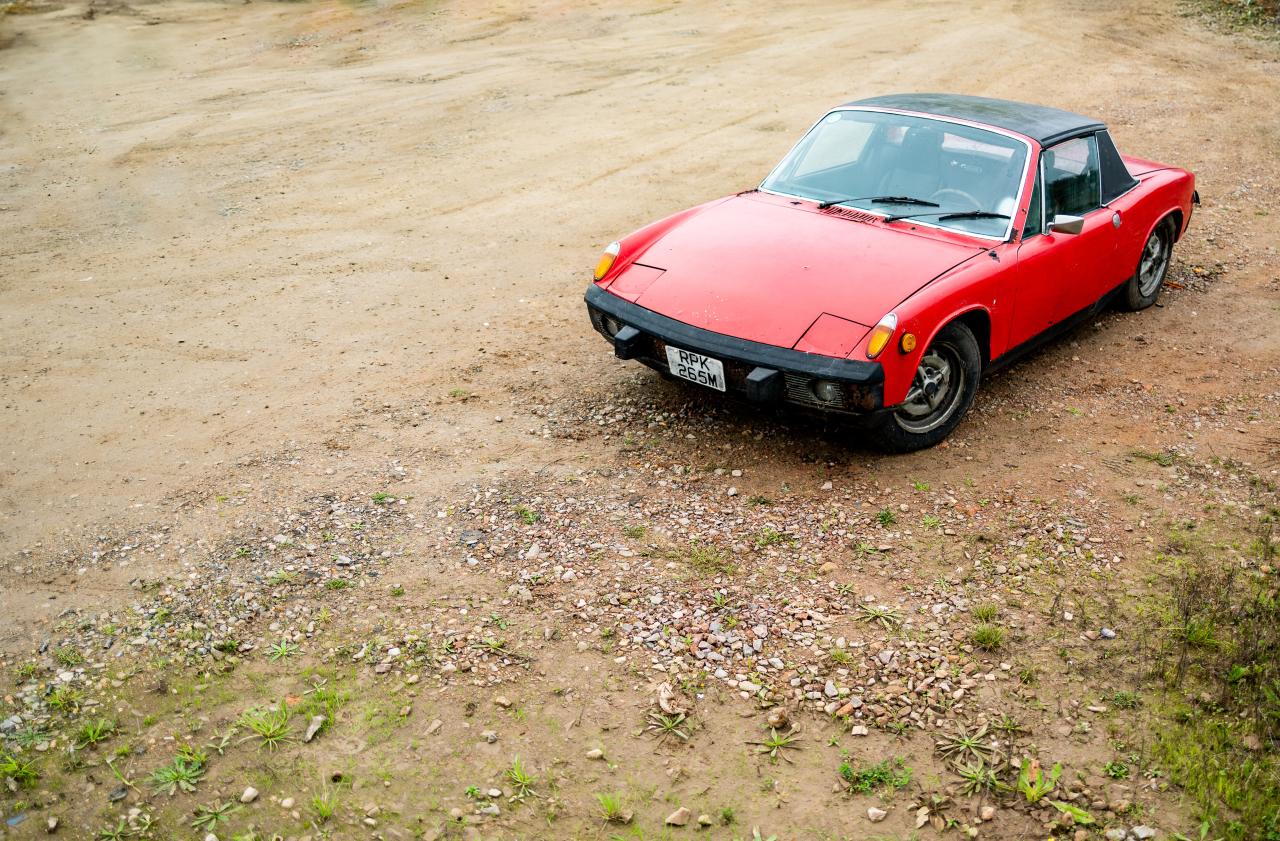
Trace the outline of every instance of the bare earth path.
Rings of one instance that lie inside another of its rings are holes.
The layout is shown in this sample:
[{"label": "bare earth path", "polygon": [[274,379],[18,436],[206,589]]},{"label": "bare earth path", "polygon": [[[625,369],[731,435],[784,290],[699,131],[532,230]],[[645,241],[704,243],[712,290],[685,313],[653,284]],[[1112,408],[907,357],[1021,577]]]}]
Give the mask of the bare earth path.
[{"label": "bare earth path", "polygon": [[[1280,55],[1273,44],[1214,33],[1180,10],[1136,2],[738,3],[193,3],[41,5],[0,19],[0,616],[0,650],[16,665],[38,649],[45,668],[76,622],[124,627],[130,609],[153,629],[189,604],[186,655],[232,635],[254,654],[294,630],[313,666],[355,668],[347,632],[386,652],[407,627],[427,639],[452,623],[481,646],[498,632],[470,629],[468,615],[522,614],[522,646],[543,655],[506,661],[532,681],[520,750],[565,780],[563,835],[529,811],[476,818],[459,776],[495,781],[519,749],[459,736],[424,782],[405,764],[434,714],[404,713],[414,744],[393,734],[404,682],[311,767],[315,778],[381,744],[402,834],[435,832],[454,807],[485,837],[603,837],[591,791],[622,788],[649,832],[686,799],[726,805],[738,787],[697,774],[737,750],[722,779],[752,778],[736,809],[788,837],[867,837],[866,803],[828,814],[836,761],[797,770],[784,795],[744,741],[760,737],[737,683],[771,676],[792,708],[822,716],[826,681],[790,659],[882,630],[853,660],[895,644],[890,627],[859,619],[857,604],[894,599],[907,617],[920,608],[914,680],[955,668],[977,687],[1000,686],[1026,662],[1060,679],[1038,691],[1046,739],[1060,739],[1058,757],[1097,764],[1106,734],[1074,730],[1095,681],[1122,676],[1047,663],[1086,627],[1053,630],[1063,597],[1098,606],[1139,585],[1165,525],[1213,505],[1258,506],[1250,488],[1186,468],[1173,482],[1134,451],[1222,465],[1266,483],[1280,477]],[[585,277],[603,244],[655,217],[754,184],[826,106],[875,93],[934,89],[1040,101],[1104,118],[1124,151],[1193,169],[1205,200],[1183,242],[1160,309],[1106,317],[989,382],[949,446],[892,460],[867,452],[837,430],[712,402],[613,360],[583,315]],[[641,739],[649,701],[662,679],[705,701],[680,667],[614,648],[652,621],[674,629],[717,591],[738,598],[795,585],[790,602],[744,605],[744,615],[787,631],[778,666],[711,681],[728,699],[688,748]],[[945,617],[1004,586],[968,576],[994,544],[988,568],[1027,572],[1006,604],[1020,648],[978,667]],[[917,779],[946,774],[923,734],[907,745],[884,736],[892,719],[950,726],[954,700],[868,718],[881,754],[916,755]],[[623,771],[570,795],[568,778],[605,774],[600,764],[553,770],[613,733],[629,738]],[[236,615],[235,597],[181,589],[202,580],[243,593],[280,586],[282,570],[315,587]],[[1037,567],[1031,532],[1078,533],[1058,554],[1080,560],[1079,578]],[[379,571],[353,575],[350,549],[291,549],[374,523],[366,557]],[[291,773],[249,756],[215,783],[230,798],[256,773],[287,789]],[[439,709],[495,707],[479,676],[456,698],[447,672],[438,678]],[[116,814],[100,791],[63,821],[92,828]],[[685,616],[628,614],[665,585],[665,604],[689,598]],[[1041,814],[984,826],[983,836],[1029,837]],[[841,708],[878,668],[832,674]],[[184,714],[224,721],[244,685]],[[312,599],[344,619],[321,645]],[[732,564],[685,555],[691,538],[740,559]],[[1094,795],[1079,801],[1101,813],[1144,794]],[[1171,797],[1147,801],[1150,815],[1169,807],[1186,832],[1191,812]],[[280,833],[297,837],[313,819],[285,811]],[[349,832],[356,829],[373,794],[352,793]],[[903,794],[884,832],[911,830]],[[806,759],[822,750],[818,724],[806,738]],[[1018,686],[983,702],[1038,694]],[[722,837],[750,836],[740,819]],[[897,531],[875,514],[898,511]]]}]

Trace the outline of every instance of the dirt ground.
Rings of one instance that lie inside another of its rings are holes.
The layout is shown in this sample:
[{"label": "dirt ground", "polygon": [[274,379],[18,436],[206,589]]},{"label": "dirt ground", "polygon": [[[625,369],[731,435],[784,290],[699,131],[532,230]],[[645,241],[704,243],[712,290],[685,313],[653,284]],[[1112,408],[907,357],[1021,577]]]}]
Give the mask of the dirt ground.
[{"label": "dirt ground", "polygon": [[[932,742],[958,725],[1021,709],[1036,724],[999,751],[1064,763],[1074,800],[1098,816],[1084,837],[1141,823],[1192,834],[1202,811],[1157,777],[1100,778],[1120,735],[1139,731],[1097,699],[1136,688],[1141,676],[1097,655],[1097,626],[1133,633],[1167,530],[1190,517],[1234,535],[1280,475],[1280,56],[1275,43],[1211,30],[1191,8],[1134,2],[768,3],[29,3],[0,18],[0,643],[6,708],[46,729],[40,781],[2,801],[13,837],[43,835],[49,817],[83,838],[136,809],[161,821],[158,837],[197,837],[192,809],[258,788],[262,795],[214,830],[317,837],[686,838],[704,811],[712,838],[910,838],[924,797],[950,786],[957,831],[1004,839],[1045,835],[1058,813],[1007,804],[985,822]],[[876,93],[937,89],[1043,102],[1103,118],[1123,151],[1194,170],[1202,198],[1158,309],[1109,315],[986,382],[972,413],[946,446],[894,459],[864,449],[848,430],[708,399],[611,357],[580,303],[590,268],[605,243],[663,214],[755,184],[825,107]],[[285,697],[291,709],[343,687],[317,742],[218,751],[196,793],[157,795],[142,781],[179,742],[211,740],[248,706]],[[723,633],[724,607],[768,644],[722,679],[677,660]],[[54,768],[53,756],[101,709],[130,740],[114,777],[101,752]],[[844,793],[838,765],[901,756],[913,769],[912,790]],[[1011,637],[999,654],[974,648],[963,624],[976,603],[995,600]],[[794,719],[804,746],[773,760],[750,745],[772,709]],[[694,731],[667,737],[648,729],[663,682]],[[596,793],[621,792],[633,822],[603,825]],[[511,802],[515,756],[536,769],[535,794]],[[61,684],[84,687],[70,714],[44,708]],[[307,803],[332,793],[343,805],[327,822]],[[479,810],[488,787],[502,788],[499,815]],[[680,805],[694,810],[687,829],[663,825]],[[927,677],[952,684],[941,699],[918,685]],[[895,617],[880,622],[866,607],[889,604]]]}]

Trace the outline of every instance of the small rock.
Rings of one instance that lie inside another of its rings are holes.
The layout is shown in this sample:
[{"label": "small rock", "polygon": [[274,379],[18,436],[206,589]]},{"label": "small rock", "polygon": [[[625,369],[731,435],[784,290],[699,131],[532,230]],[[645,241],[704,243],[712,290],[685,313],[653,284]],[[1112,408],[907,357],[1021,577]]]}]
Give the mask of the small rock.
[{"label": "small rock", "polygon": [[877,823],[884,820],[887,815],[887,811],[874,807],[870,807],[867,811],[868,820],[874,823]]},{"label": "small rock", "polygon": [[295,804],[295,799],[292,797],[285,797],[280,802],[280,806],[284,809],[288,810],[293,808]]},{"label": "small rock", "polygon": [[699,815],[697,819],[698,824],[703,827],[707,827],[712,826],[714,822],[711,816],[705,813]]},{"label": "small rock", "polygon": [[869,731],[867,727],[863,725],[854,725],[850,731],[850,735],[857,736],[869,736]]},{"label": "small rock", "polygon": [[735,487],[730,487],[727,491],[727,495],[731,497],[736,497],[738,494],[738,489]]},{"label": "small rock", "polygon": [[996,807],[989,805],[981,807],[979,815],[981,819],[985,822],[993,820],[996,814]]},{"label": "small rock", "polygon": [[428,725],[424,732],[428,736],[434,735],[441,730],[443,723],[441,719],[433,719]]},{"label": "small rock", "polygon": [[602,749],[598,748],[593,748],[586,752],[586,758],[594,760],[600,760],[604,758],[604,753]]},{"label": "small rock", "polygon": [[1130,833],[1140,841],[1147,841],[1155,837],[1157,833],[1155,829],[1145,825],[1139,825],[1131,828]]},{"label": "small rock", "polygon": [[1104,834],[1104,837],[1109,841],[1125,841],[1128,835],[1127,831],[1121,828],[1115,828],[1107,830]]},{"label": "small rock", "polygon": [[780,729],[786,727],[789,722],[789,717],[786,709],[781,707],[775,707],[768,713],[767,722],[770,727],[774,729]]},{"label": "small rock", "polygon": [[53,833],[57,831],[59,824],[59,818],[55,816],[48,818],[46,824],[46,833]]},{"label": "small rock", "polygon": [[495,788],[489,788],[486,793],[488,797],[496,799],[502,797],[503,793],[501,789]]},{"label": "small rock", "polygon": [[496,731],[486,730],[481,733],[482,740],[488,743],[493,743],[497,741],[498,735]]},{"label": "small rock", "polygon": [[488,802],[481,806],[478,811],[481,814],[495,817],[500,815],[500,810],[498,805],[493,802]]},{"label": "small rock", "polygon": [[507,709],[512,706],[512,701],[508,698],[504,696],[496,696],[493,701],[499,708]]},{"label": "small rock", "polygon": [[304,742],[311,742],[319,732],[325,725],[327,721],[326,715],[315,715],[310,720],[304,736]]},{"label": "small rock", "polygon": [[670,826],[685,826],[688,822],[692,814],[690,809],[682,806],[667,816],[664,823]]},{"label": "small rock", "polygon": [[258,790],[251,786],[245,788],[240,798],[240,802],[246,804],[254,802],[258,798],[259,794]]},{"label": "small rock", "polygon": [[1115,639],[1117,634],[1113,629],[1107,628],[1105,627],[1100,629],[1100,634],[1102,638],[1107,639]]}]

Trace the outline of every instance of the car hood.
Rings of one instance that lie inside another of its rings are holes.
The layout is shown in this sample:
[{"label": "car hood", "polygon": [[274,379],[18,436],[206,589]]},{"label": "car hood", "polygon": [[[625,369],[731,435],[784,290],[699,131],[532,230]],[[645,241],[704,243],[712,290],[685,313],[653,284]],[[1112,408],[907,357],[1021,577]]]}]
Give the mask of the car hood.
[{"label": "car hood", "polygon": [[[610,291],[660,314],[725,335],[785,347],[794,347],[824,313],[862,326],[853,343],[901,301],[939,275],[983,250],[979,246],[911,232],[909,228],[888,226],[862,213],[863,222],[843,216],[841,207],[819,212],[813,203],[795,204],[789,199],[759,192],[725,199],[681,221],[638,257],[636,266],[622,272]],[[840,342],[845,355],[854,348],[848,340]]]}]

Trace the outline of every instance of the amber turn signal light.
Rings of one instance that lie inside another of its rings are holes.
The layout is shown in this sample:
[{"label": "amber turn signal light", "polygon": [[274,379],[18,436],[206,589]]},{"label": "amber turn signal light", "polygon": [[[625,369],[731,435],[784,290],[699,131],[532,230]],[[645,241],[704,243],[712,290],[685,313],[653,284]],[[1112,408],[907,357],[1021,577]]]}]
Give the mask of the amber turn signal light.
[{"label": "amber turn signal light", "polygon": [[909,332],[903,334],[900,340],[900,344],[901,352],[905,354],[911,352],[915,349],[917,342],[915,335]]},{"label": "amber turn signal light", "polygon": [[868,359],[875,359],[880,355],[888,344],[893,335],[897,325],[897,318],[895,314],[889,313],[881,319],[879,323],[872,329],[868,342],[866,354]]},{"label": "amber turn signal light", "polygon": [[612,267],[620,251],[620,243],[615,241],[608,246],[598,262],[594,272],[594,280],[598,282],[605,276]]}]

